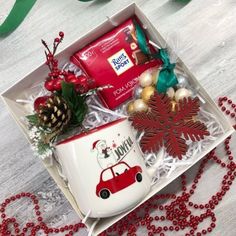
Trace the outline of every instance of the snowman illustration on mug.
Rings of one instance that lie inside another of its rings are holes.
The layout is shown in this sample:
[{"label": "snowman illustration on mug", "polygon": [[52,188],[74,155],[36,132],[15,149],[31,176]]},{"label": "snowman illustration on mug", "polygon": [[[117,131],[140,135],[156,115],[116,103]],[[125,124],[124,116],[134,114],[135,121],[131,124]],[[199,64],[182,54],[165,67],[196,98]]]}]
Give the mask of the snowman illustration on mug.
[{"label": "snowman illustration on mug", "polygon": [[107,144],[105,140],[98,140],[93,143],[93,150],[95,150],[96,148],[97,154],[97,159],[99,164],[102,169],[105,169],[111,166],[112,166],[117,163],[117,161],[116,157],[113,152],[111,148],[107,146]]}]

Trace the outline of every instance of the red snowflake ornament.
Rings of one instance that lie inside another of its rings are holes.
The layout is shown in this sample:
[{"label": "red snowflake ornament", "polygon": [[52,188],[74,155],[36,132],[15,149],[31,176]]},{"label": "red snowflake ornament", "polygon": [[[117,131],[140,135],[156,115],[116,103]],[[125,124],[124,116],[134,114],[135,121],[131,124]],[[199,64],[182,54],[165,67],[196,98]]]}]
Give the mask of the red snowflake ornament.
[{"label": "red snowflake ornament", "polygon": [[[174,157],[177,157],[182,160],[182,156],[186,154],[187,150],[187,145],[185,140],[199,141],[209,134],[205,125],[199,121],[194,122],[192,119],[199,111],[200,106],[198,98],[185,98],[182,100],[180,100],[177,106],[176,111],[171,111],[171,100],[167,95],[163,94],[158,94],[156,91],[151,98],[148,104],[150,110],[148,113],[142,112],[138,112],[134,114],[130,117],[133,127],[139,131],[143,131],[144,134],[140,142],[140,145],[143,152],[158,152],[160,148],[164,146],[169,154]],[[184,139],[180,136],[184,135]]]}]

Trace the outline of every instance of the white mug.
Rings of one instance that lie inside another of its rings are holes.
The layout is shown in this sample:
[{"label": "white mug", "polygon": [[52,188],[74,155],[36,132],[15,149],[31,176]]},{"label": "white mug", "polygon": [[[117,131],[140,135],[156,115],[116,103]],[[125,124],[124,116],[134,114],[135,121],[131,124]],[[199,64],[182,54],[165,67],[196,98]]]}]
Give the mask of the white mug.
[{"label": "white mug", "polygon": [[89,212],[89,217],[99,218],[104,217],[109,217],[126,211],[134,206],[146,196],[150,189],[151,185],[151,181],[143,160],[142,154],[133,134],[129,121],[125,118],[120,119],[91,130],[89,132],[77,135],[61,142],[56,145],[56,153],[58,160],[61,165],[63,172],[67,179],[69,187],[82,213],[86,216]]}]

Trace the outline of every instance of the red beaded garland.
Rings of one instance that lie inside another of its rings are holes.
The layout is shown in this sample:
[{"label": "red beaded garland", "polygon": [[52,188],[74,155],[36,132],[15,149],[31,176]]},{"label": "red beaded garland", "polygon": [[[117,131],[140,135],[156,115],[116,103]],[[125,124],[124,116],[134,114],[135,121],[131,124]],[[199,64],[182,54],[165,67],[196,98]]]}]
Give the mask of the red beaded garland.
[{"label": "red beaded garland", "polygon": [[[47,236],[49,232],[50,233],[54,233],[52,232],[58,233],[60,232],[62,228],[51,228],[46,225],[43,221],[40,210],[40,206],[38,204],[39,202],[36,196],[31,193],[25,192],[21,193],[6,199],[5,200],[0,206],[1,215],[0,226],[0,235],[16,235],[24,236],[27,232],[31,233],[26,235],[28,235],[32,236],[36,235],[38,231],[42,230]],[[36,223],[30,222],[26,223],[24,227],[20,230],[19,225],[16,221],[16,218],[12,217],[7,217],[5,213],[6,209],[7,206],[17,200],[22,199],[22,198],[26,198],[31,201],[34,206],[35,215],[37,216],[37,221]],[[67,226],[69,225],[67,225],[63,227],[64,231],[69,231],[69,235],[73,235],[73,233],[78,232],[79,228],[84,228],[85,226],[84,224],[80,223],[78,224]],[[10,230],[11,226],[13,226],[12,230],[13,231]],[[13,234],[13,232],[14,230],[15,234]]]},{"label": "red beaded garland", "polygon": [[[146,227],[147,231],[146,235],[150,236],[158,234],[162,236],[168,235],[168,231],[177,231],[184,230],[189,232],[184,233],[185,236],[189,236],[194,235],[198,236],[205,235],[212,232],[216,226],[216,217],[213,211],[224,197],[235,179],[236,173],[236,164],[230,149],[230,136],[224,141],[226,155],[228,156],[228,163],[223,162],[218,156],[216,156],[215,150],[211,151],[201,162],[199,169],[191,186],[190,189],[187,189],[186,182],[186,177],[183,173],[181,177],[182,192],[178,196],[174,194],[162,194],[156,195],[144,203],[135,210],[106,230],[99,236],[105,236],[110,234],[121,235],[127,232],[127,235],[135,236],[137,232],[137,228],[141,226]],[[61,233],[66,232],[66,235],[70,236],[79,231],[80,228],[84,228],[86,226],[80,222],[73,225],[65,225],[64,227],[54,228],[47,226],[42,218],[38,199],[33,193],[23,192],[6,199],[0,206],[0,235],[21,235],[19,236],[29,235],[34,236],[41,230],[47,235],[54,233]],[[220,190],[210,198],[208,202],[204,204],[199,204],[193,203],[190,199],[198,185],[204,171],[205,166],[209,161],[213,161],[222,167],[226,172],[222,179]],[[37,216],[37,222],[28,222],[20,229],[15,217],[8,217],[6,214],[6,209],[8,205],[23,198],[26,198],[31,201],[34,206],[35,215]],[[235,104],[226,97],[224,97],[219,99],[219,105],[224,112],[232,118],[236,117]],[[210,219],[210,224],[204,229],[199,230],[198,225],[206,219]],[[152,209],[156,211],[165,211],[165,215],[152,217],[150,214]],[[168,221],[169,224],[161,227],[153,224],[153,221]],[[200,209],[204,212],[198,216],[193,214],[194,209]],[[231,107],[233,111],[230,112],[222,103],[227,102]],[[157,204],[157,201],[167,199],[170,201],[165,204]],[[144,212],[144,216],[141,216],[141,212]],[[63,38],[63,33],[59,36]]]},{"label": "red beaded garland", "polygon": [[[229,145],[231,137],[228,137],[224,142],[226,154],[228,156],[229,164],[224,163],[216,154],[214,150],[209,153],[202,161],[192,185],[188,191],[186,185],[186,177],[184,174],[181,176],[182,192],[179,196],[172,194],[170,198],[169,195],[157,195],[153,197],[145,203],[137,208],[133,213],[133,222],[137,222],[140,217],[139,211],[143,208],[148,209],[148,211],[144,211],[148,214],[143,220],[141,217],[142,226],[146,226],[149,235],[159,234],[165,236],[166,231],[171,231],[188,230],[185,236],[195,235],[200,236],[212,232],[216,225],[216,219],[215,214],[213,211],[229,190],[236,176],[236,164],[233,160],[233,156],[230,150],[230,146]],[[190,201],[190,197],[193,195],[198,183],[202,176],[205,166],[210,160],[213,161],[227,171],[227,173],[224,177],[222,183],[221,190],[211,197],[211,199],[205,204],[197,204]],[[153,227],[149,227],[150,211],[158,209],[161,211],[166,210],[166,216],[154,216],[155,221],[161,221],[168,220],[172,222],[173,226],[156,227],[154,224]],[[232,118],[236,117],[236,110],[230,111],[223,106],[223,102],[228,101],[232,108],[236,107],[234,103],[226,97],[219,99],[219,105],[223,111]],[[119,222],[110,227],[107,231],[103,232],[100,236],[105,236],[110,234],[107,232],[116,232],[115,228],[127,222],[128,216],[127,216]],[[198,230],[198,225],[209,217],[211,222],[207,228],[205,229]],[[160,204],[156,207],[157,203],[154,200],[165,199],[175,199],[167,205]],[[198,216],[193,215],[192,209],[200,209],[206,212]],[[129,228],[134,227],[135,229],[134,233],[138,230],[135,224],[130,223]],[[136,235],[130,232],[129,230],[127,235]],[[124,233],[121,227],[120,230]]]},{"label": "red beaded garland", "polygon": [[[231,101],[233,100],[231,100],[225,96],[224,97],[220,97],[218,101],[218,104],[222,111],[226,113],[225,114],[229,116],[235,120],[236,120],[236,104]],[[227,106],[229,109],[226,108],[226,105],[225,106],[224,103],[226,104],[227,103]],[[234,126],[235,130],[236,128],[236,123]]]}]

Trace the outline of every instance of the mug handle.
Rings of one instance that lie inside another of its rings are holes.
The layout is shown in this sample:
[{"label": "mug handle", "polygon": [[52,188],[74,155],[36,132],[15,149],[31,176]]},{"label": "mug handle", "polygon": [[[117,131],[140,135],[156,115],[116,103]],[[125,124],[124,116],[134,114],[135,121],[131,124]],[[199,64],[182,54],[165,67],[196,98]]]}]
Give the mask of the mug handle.
[{"label": "mug handle", "polygon": [[54,154],[54,159],[56,163],[56,167],[59,175],[65,183],[66,186],[68,186],[68,180],[66,176],[63,172],[63,169],[58,157],[56,156],[58,155]]}]

